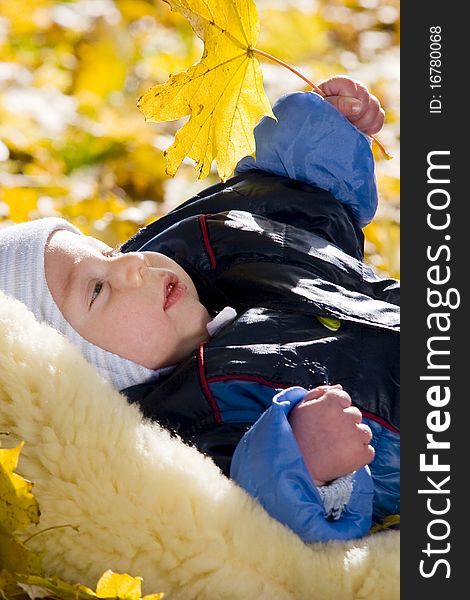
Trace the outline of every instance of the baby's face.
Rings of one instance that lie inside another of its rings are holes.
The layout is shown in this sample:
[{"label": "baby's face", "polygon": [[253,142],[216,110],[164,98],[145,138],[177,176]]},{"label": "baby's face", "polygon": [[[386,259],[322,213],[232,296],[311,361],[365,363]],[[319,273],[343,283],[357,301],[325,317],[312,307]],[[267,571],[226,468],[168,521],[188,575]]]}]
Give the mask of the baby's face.
[{"label": "baby's face", "polygon": [[208,338],[206,326],[210,319],[206,309],[199,301],[196,289],[190,277],[176,262],[164,255],[152,252],[115,253],[104,243],[94,238],[80,235],[64,230],[58,230],[50,237],[45,250],[45,271],[47,283],[55,302],[68,322],[83,338],[104,349],[153,369],[175,364],[190,354],[201,342]]}]

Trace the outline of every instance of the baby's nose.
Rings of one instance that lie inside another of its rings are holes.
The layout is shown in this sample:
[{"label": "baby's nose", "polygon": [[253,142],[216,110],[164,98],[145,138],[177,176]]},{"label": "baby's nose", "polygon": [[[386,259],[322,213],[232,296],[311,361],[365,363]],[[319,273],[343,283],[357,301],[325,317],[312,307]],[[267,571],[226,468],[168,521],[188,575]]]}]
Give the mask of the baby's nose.
[{"label": "baby's nose", "polygon": [[110,276],[112,285],[123,288],[128,287],[137,287],[141,285],[143,280],[143,273],[146,266],[145,256],[141,253],[136,252],[121,254],[113,259],[110,269]]}]

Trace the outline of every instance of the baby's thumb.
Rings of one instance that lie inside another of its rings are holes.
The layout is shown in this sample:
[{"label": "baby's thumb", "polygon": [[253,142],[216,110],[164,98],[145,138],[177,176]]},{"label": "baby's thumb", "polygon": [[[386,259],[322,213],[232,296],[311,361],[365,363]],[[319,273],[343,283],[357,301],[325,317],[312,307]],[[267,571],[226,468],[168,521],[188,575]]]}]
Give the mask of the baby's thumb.
[{"label": "baby's thumb", "polygon": [[357,118],[361,112],[362,108],[362,102],[358,99],[353,97],[345,96],[329,96],[325,98],[325,99],[334,106],[346,117],[350,119]]}]

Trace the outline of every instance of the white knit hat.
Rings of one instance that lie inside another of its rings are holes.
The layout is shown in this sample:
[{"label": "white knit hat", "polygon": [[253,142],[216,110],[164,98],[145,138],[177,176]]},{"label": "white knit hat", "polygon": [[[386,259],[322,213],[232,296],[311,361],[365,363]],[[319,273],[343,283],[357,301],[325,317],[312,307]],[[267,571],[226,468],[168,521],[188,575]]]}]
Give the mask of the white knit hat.
[{"label": "white knit hat", "polygon": [[66,336],[72,343],[78,347],[86,359],[97,368],[101,375],[111,382],[119,390],[158,377],[159,373],[166,370],[155,371],[103,349],[86,340],[66,321],[51,294],[45,278],[44,261],[44,252],[46,244],[51,234],[58,229],[63,229],[82,235],[79,229],[63,219],[48,217],[6,227],[0,230],[0,288],[5,294],[23,302],[39,321],[47,323]]}]

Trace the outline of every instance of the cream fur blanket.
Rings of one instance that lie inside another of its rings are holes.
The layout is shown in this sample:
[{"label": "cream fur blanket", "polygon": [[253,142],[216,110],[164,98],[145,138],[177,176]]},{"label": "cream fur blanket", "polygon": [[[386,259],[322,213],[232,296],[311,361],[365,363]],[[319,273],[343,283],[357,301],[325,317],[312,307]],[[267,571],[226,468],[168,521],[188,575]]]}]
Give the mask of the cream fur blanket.
[{"label": "cream fur blanket", "polygon": [[18,472],[32,481],[42,514],[39,528],[68,524],[79,526],[79,533],[68,527],[44,533],[32,539],[29,547],[43,552],[47,573],[92,586],[106,569],[142,576],[145,593],[164,591],[167,599],[248,600],[348,600],[353,599],[390,600],[399,598],[399,533],[393,532],[380,533],[357,542],[305,545],[290,531],[273,520],[251,499],[222,474],[212,461],[174,439],[155,424],[144,421],[137,408],[128,405],[125,398],[111,388],[66,339],[47,326],[38,323],[23,305],[0,294],[0,431],[10,431],[9,446],[17,440],[25,440]]}]

